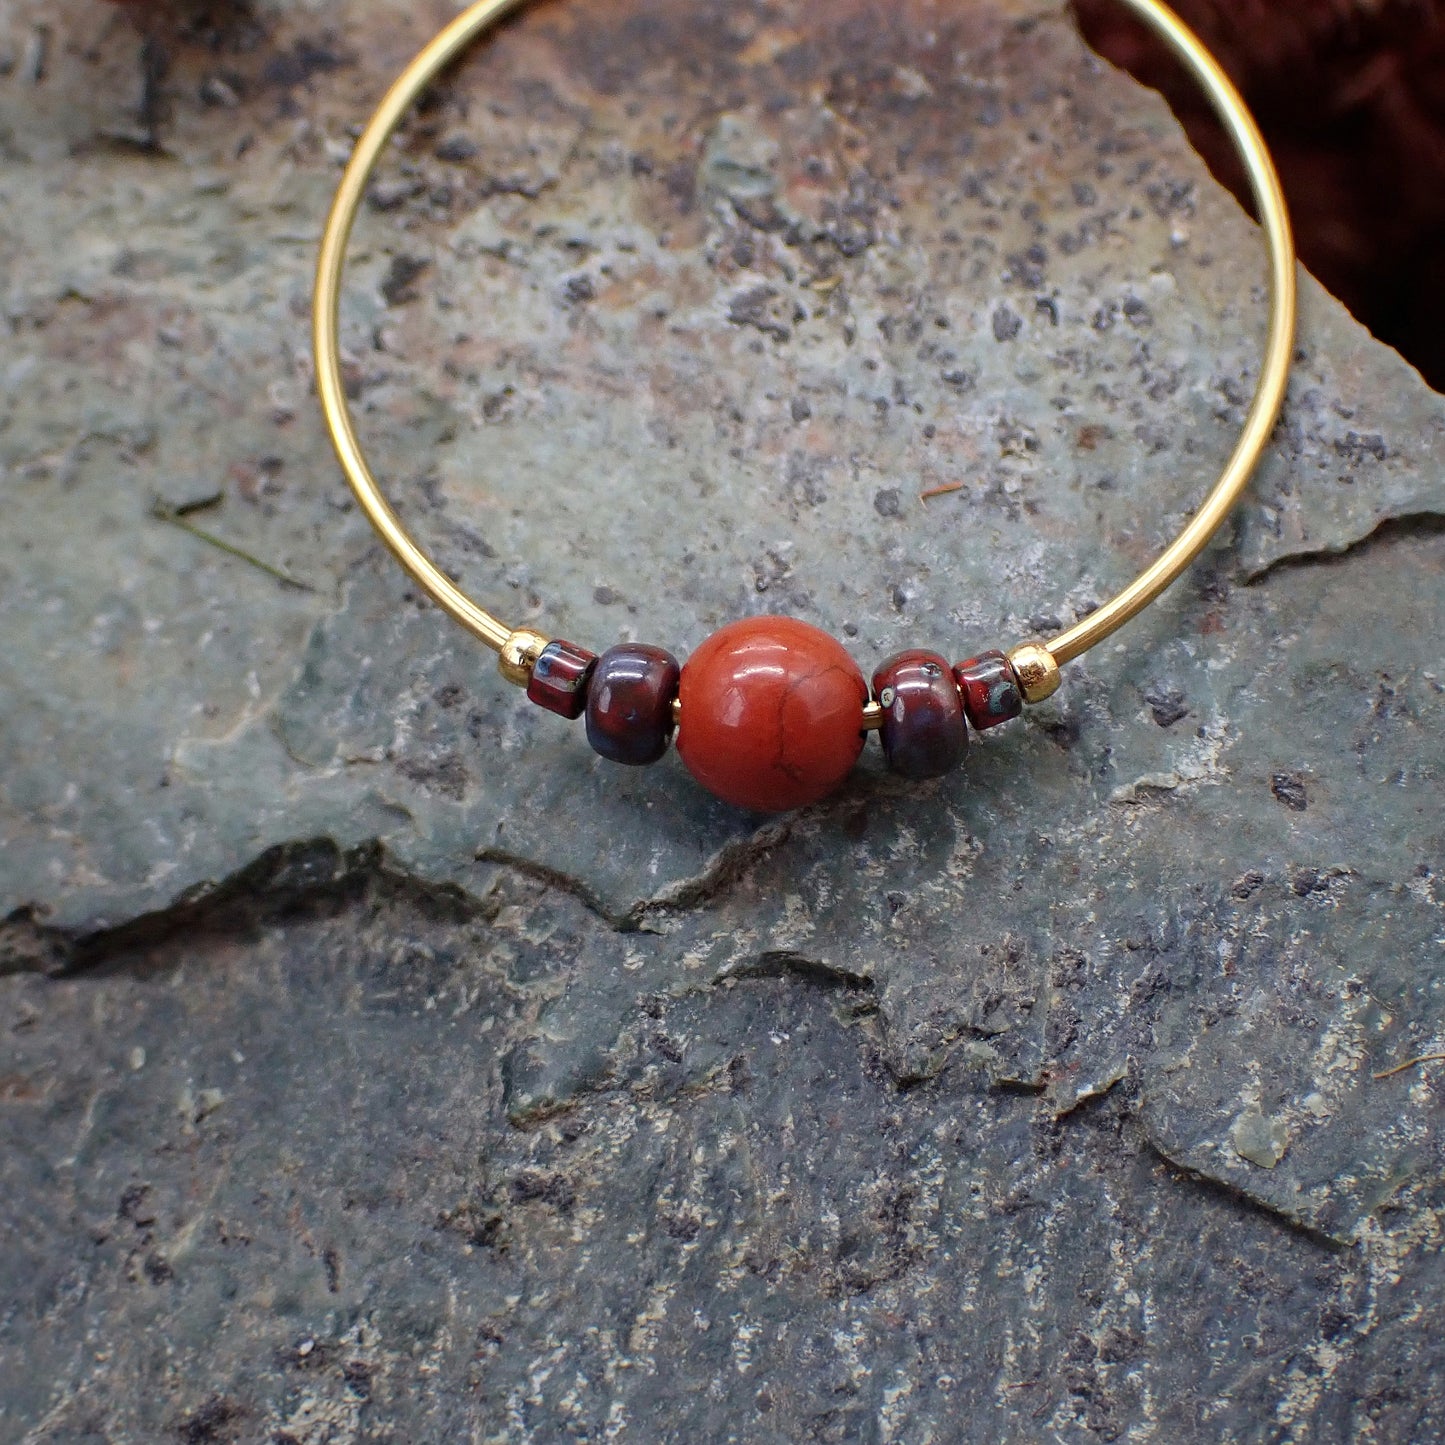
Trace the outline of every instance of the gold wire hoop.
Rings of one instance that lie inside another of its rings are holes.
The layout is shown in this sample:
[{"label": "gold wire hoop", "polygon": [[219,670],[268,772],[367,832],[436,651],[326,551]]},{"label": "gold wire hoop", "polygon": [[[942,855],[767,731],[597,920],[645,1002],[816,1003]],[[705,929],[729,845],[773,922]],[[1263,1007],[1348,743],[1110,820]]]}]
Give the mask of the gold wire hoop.
[{"label": "gold wire hoop", "polygon": [[[1148,606],[1186,570],[1226,519],[1246,487],[1268,443],[1286,396],[1297,321],[1296,259],[1286,203],[1269,151],[1242,97],[1200,39],[1161,0],[1119,0],[1163,39],[1198,81],[1226,129],[1245,168],[1268,247],[1270,268],[1270,320],[1261,376],[1242,433],[1220,479],[1169,548],[1117,595],[1049,642],[1025,644],[1011,654],[1031,702],[1057,687],[1057,668],[1095,646]],[[318,258],[313,319],[313,341],[318,391],[325,420],[342,467],[363,511],[400,564],[446,613],[503,657],[503,673],[525,683],[528,661],[546,639],[529,631],[515,632],[463,593],[414,541],[383,494],[368,465],[355,432],[340,370],[339,308],[346,247],[375,166],[395,129],[435,77],[476,39],[527,0],[477,0],[423,48],[387,92],[355,144],[327,218]],[[517,653],[509,669],[507,652]],[[1024,668],[1036,677],[1031,687]]]}]

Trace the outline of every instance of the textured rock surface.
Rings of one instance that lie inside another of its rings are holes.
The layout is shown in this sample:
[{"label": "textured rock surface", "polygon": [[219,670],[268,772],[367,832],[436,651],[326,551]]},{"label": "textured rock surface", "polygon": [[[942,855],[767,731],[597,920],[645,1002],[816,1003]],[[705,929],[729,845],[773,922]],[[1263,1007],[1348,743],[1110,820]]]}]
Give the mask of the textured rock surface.
[{"label": "textured rock surface", "polygon": [[[1311,285],[1290,411],[1238,526],[1175,591],[1026,719],[981,740],[962,775],[914,790],[870,765],[833,804],[765,827],[700,795],[673,758],[640,774],[606,768],[575,728],[524,704],[479,651],[410,594],[349,506],[309,401],[305,330],[313,243],[351,126],[446,7],[278,6],[172,32],[158,130],[137,130],[137,42],[128,21],[71,0],[11,5],[0,19],[0,208],[8,322],[0,442],[6,478],[0,985],[0,1435],[21,1439],[1410,1440],[1442,1433],[1440,1066],[1375,1077],[1442,1041],[1445,405]],[[776,608],[844,634],[864,669],[905,644],[968,655],[1074,617],[1149,557],[1212,478],[1238,425],[1260,337],[1258,240],[1152,98],[1091,59],[1051,4],[717,6],[613,0],[542,7],[465,65],[409,128],[359,230],[343,331],[365,438],[404,513],[466,584],[504,613],[596,647],[633,636],[685,651],[729,617]]]}]

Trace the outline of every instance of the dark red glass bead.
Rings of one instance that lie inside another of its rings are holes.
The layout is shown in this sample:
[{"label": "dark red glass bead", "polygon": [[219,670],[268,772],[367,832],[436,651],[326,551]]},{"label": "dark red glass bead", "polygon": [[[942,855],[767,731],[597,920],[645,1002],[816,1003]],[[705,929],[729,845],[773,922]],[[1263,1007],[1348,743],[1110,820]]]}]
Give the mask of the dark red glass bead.
[{"label": "dark red glass bead", "polygon": [[883,710],[881,737],[889,768],[912,781],[940,777],[958,765],[967,751],[967,732],[962,701],[948,661],[936,653],[913,649],[890,658],[879,667],[873,677],[874,695]]},{"label": "dark red glass bead", "polygon": [[576,719],[585,710],[591,677],[597,660],[596,655],[571,643],[558,640],[549,643],[538,656],[528,681],[527,694],[530,701],[568,719]]},{"label": "dark red glass bead", "polygon": [[587,738],[596,752],[611,761],[628,765],[643,765],[657,761],[665,752],[673,726],[672,704],[677,695],[680,672],[678,661],[663,649],[641,644],[622,644],[606,650],[597,661],[587,698],[586,723]]},{"label": "dark red glass bead", "polygon": [[1017,679],[1007,657],[1000,651],[990,651],[956,665],[954,674],[969,722],[980,731],[996,726],[1019,716],[1023,709],[1023,700]]}]

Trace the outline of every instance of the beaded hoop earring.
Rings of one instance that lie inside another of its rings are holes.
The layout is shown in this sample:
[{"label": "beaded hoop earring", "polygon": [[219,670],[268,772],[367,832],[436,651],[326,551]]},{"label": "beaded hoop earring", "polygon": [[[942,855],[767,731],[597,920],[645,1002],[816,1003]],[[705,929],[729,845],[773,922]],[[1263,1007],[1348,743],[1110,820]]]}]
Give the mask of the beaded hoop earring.
[{"label": "beaded hoop earring", "polygon": [[783,617],[754,617],[732,623],[707,638],[684,665],[659,647],[627,643],[600,654],[527,628],[511,629],[461,591],[412,539],[373,477],[354,430],[342,377],[338,327],[345,248],[374,170],[394,130],[436,76],[468,46],[526,0],[478,0],[426,45],[390,88],[355,144],[327,219],[318,260],[313,323],[317,383],[324,417],[344,471],[363,510],[397,560],[443,611],[499,654],[500,671],[535,703],[565,718],[584,717],[588,741],[603,758],[630,766],[656,762],[674,737],[682,762],[699,782],[729,803],[761,811],[784,811],[819,800],[839,785],[858,759],[869,731],[879,731],[889,767],[911,780],[941,776],[966,754],[969,728],[981,731],[1004,723],[1058,690],[1061,667],[1101,642],[1155,600],[1189,567],[1237,503],[1266,446],[1286,396],[1296,325],[1296,260],[1285,202],[1269,152],[1242,98],[1203,44],[1161,0],[1120,0],[1164,39],[1198,81],[1229,133],[1248,176],[1270,256],[1270,321],[1261,375],[1241,436],[1219,480],[1169,547],[1122,591],[1070,628],[1051,639],[981,653],[955,665],[936,652],[910,649],[881,663],[869,684],[842,644],[810,624]]}]

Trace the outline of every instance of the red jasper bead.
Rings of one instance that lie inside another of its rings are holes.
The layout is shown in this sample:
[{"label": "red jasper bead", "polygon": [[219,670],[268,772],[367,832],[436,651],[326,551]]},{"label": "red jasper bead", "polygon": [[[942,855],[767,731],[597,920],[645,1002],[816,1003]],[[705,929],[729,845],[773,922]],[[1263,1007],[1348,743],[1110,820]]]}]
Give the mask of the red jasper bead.
[{"label": "red jasper bead", "polygon": [[863,747],[863,710],[869,694],[861,672],[841,644],[817,628],[787,617],[754,617],[728,625],[707,639],[683,667],[680,685],[681,717],[676,750],[696,780],[726,802],[755,811],[778,812],[805,806],[833,792],[852,768]]},{"label": "red jasper bead", "polygon": [[595,654],[568,642],[557,640],[549,643],[537,658],[528,681],[527,694],[530,701],[569,719],[577,719],[586,707],[589,683],[597,660]]},{"label": "red jasper bead", "polygon": [[1023,699],[1013,668],[1005,654],[999,651],[990,651],[956,665],[954,673],[969,722],[980,731],[996,726],[1019,716],[1023,709]]}]

